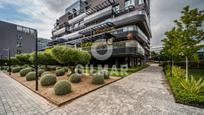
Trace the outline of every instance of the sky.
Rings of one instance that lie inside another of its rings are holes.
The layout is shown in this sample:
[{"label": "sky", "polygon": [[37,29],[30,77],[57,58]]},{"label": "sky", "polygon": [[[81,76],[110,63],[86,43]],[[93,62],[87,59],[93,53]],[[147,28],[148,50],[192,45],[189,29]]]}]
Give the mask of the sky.
[{"label": "sky", "polygon": [[[0,0],[0,20],[25,26],[37,29],[38,31],[38,36],[40,37],[49,39],[51,36],[51,31],[57,18],[58,18],[64,14],[65,10],[65,8],[77,0]],[[204,10],[204,0],[150,0],[151,2],[151,27],[152,33],[151,46],[159,46],[162,44],[161,41],[164,37],[164,33],[173,27],[173,20],[178,19],[180,15],[181,9],[187,5],[188,5],[192,8],[199,8],[200,10]]]}]

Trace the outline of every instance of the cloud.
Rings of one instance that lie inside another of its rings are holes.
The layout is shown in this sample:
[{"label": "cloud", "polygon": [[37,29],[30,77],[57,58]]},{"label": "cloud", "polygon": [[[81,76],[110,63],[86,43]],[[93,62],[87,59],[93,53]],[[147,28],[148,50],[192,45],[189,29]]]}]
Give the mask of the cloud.
[{"label": "cloud", "polygon": [[200,10],[204,10],[204,1],[202,0],[151,0],[151,24],[152,32],[153,36],[151,42],[151,46],[158,46],[162,44],[161,41],[164,37],[164,33],[170,29],[174,26],[173,21],[174,20],[179,18],[182,8],[188,5],[192,8],[199,8]]},{"label": "cloud", "polygon": [[[39,37],[48,38],[52,37],[51,36],[51,31],[57,18],[58,18],[64,14],[64,9],[71,3],[70,0],[57,0],[59,1],[53,0],[18,0],[6,1],[2,1],[0,0],[0,6],[10,5],[15,6],[17,12],[28,16],[30,18],[25,18],[22,22],[22,20],[15,19],[9,20],[12,23],[14,23],[25,26],[37,29]],[[8,17],[12,14],[7,14],[8,16]],[[8,20],[4,20],[4,21],[8,21]]]},{"label": "cloud", "polygon": [[[16,7],[16,11],[23,14],[28,16],[23,20],[15,19],[9,20],[13,23],[17,23],[18,24],[38,29],[39,37],[47,38],[51,38],[51,31],[53,27],[56,20],[57,19],[64,14],[65,10],[65,8],[77,0],[0,0],[0,8],[5,6],[5,4],[7,4],[12,5]],[[150,0],[151,2],[151,22],[152,34],[153,36],[151,41],[151,45],[154,46],[161,45],[161,41],[164,37],[164,33],[168,30],[173,27],[173,23],[172,21],[179,18],[180,14],[180,12],[184,6],[189,5],[194,8],[199,8],[203,10],[204,10],[204,0]]]}]

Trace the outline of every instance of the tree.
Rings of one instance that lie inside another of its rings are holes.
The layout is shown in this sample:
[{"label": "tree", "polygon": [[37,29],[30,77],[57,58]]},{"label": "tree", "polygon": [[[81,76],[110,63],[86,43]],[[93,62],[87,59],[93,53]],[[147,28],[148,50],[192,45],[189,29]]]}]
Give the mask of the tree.
[{"label": "tree", "polygon": [[203,41],[204,39],[204,33],[202,28],[202,24],[204,20],[204,14],[196,8],[196,9],[189,10],[189,6],[187,6],[183,8],[182,15],[179,20],[176,20],[174,21],[176,25],[173,29],[167,32],[166,33],[166,37],[163,41],[164,48],[164,52],[168,55],[174,57],[178,57],[185,56],[186,60],[186,79],[188,79],[188,60],[191,59],[197,55],[197,51],[203,47],[204,47],[203,45],[200,45],[201,41]]},{"label": "tree", "polygon": [[15,56],[19,61],[20,65],[22,65],[26,64],[30,65],[31,63],[29,59],[30,58],[30,54],[23,53],[25,54],[19,54]]},{"label": "tree", "polygon": [[[48,52],[38,52],[38,63],[41,65],[45,65],[45,70],[46,70],[49,68],[46,66],[51,65],[57,64],[57,61],[53,59],[50,53]],[[29,60],[33,63],[35,62],[35,53],[36,52],[32,53]]]},{"label": "tree", "polygon": [[[58,61],[58,63],[69,66],[72,71],[72,73],[73,73],[76,65],[79,64],[84,64],[82,65],[88,64],[91,58],[90,54],[89,53],[85,51],[81,51],[78,49],[71,48],[64,46],[55,46],[52,50],[52,55],[54,59]],[[70,67],[73,66],[74,68]]]}]

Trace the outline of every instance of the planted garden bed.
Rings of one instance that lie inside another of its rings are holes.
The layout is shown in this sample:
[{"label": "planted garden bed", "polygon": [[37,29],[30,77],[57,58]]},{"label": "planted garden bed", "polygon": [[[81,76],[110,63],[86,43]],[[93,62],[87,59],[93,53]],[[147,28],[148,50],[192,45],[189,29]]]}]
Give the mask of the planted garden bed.
[{"label": "planted garden bed", "polygon": [[21,77],[19,73],[12,73],[10,77],[14,79],[31,90],[40,95],[51,102],[59,106],[60,106],[68,102],[73,101],[73,100],[78,98],[84,95],[102,87],[106,85],[114,82],[121,79],[122,78],[116,77],[110,77],[110,79],[105,79],[105,83],[101,85],[94,85],[90,82],[92,82],[92,77],[88,75],[83,75],[80,83],[70,83],[69,79],[70,77],[69,75],[68,77],[66,73],[64,76],[61,76],[57,77],[57,81],[64,80],[68,81],[71,85],[71,88],[72,92],[68,94],[61,96],[59,96],[55,95],[54,89],[54,85],[52,86],[45,87],[40,85],[40,80],[39,83],[39,91],[35,91],[35,80],[33,81],[26,81],[25,77]]}]

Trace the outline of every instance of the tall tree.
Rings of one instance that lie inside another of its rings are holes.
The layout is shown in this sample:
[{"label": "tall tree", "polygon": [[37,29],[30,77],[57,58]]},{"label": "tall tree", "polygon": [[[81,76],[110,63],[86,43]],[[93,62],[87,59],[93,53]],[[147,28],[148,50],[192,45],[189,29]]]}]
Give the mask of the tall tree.
[{"label": "tall tree", "polygon": [[197,51],[203,47],[204,47],[203,45],[200,45],[201,41],[203,41],[204,39],[204,32],[202,26],[204,19],[204,13],[203,13],[196,8],[197,9],[194,9],[190,10],[189,6],[185,6],[187,7],[184,7],[181,13],[182,13],[180,19],[174,21],[176,25],[171,31],[166,32],[166,37],[163,41],[164,46],[164,50],[168,55],[172,55],[178,57],[181,55],[185,56],[186,60],[186,78],[188,78],[188,65],[189,61],[188,60],[195,57],[197,55]]}]

